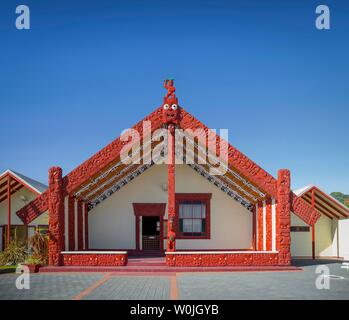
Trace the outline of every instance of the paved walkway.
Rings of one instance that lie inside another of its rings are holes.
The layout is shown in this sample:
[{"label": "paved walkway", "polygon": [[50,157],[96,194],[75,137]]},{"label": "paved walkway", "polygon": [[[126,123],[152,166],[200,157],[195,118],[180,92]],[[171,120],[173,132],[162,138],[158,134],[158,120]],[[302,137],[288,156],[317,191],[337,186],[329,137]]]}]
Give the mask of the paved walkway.
[{"label": "paved walkway", "polygon": [[242,272],[208,273],[173,273],[159,274],[97,273],[42,273],[30,275],[30,289],[18,290],[15,285],[17,274],[6,274],[0,275],[0,299],[88,299],[138,299],[142,300],[165,299],[198,299],[202,300],[227,299],[349,299],[349,273],[345,270],[340,268],[340,263],[325,261],[332,275],[340,276],[340,279],[330,279],[330,289],[320,290],[316,288],[315,283],[318,276],[315,265],[311,262],[302,261],[297,263],[304,267],[303,271],[291,272]]}]

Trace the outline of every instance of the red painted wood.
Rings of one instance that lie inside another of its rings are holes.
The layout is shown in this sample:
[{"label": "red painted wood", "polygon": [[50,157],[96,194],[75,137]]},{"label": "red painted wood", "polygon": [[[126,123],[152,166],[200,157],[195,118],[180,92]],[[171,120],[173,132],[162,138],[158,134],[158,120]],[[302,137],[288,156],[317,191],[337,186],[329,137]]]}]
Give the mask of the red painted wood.
[{"label": "red painted wood", "polygon": [[279,218],[278,222],[279,222],[278,246],[279,254],[278,260],[279,265],[290,265],[291,261],[290,244],[290,223],[291,201],[290,178],[290,170],[279,170],[278,174],[277,189],[277,214]]},{"label": "red painted wood", "polygon": [[63,254],[63,265],[66,266],[123,266],[127,265],[128,258],[127,253],[125,254],[81,254],[75,253],[77,254]]},{"label": "red painted wood", "polygon": [[89,218],[88,213],[89,209],[88,208],[88,204],[84,204],[84,222],[85,238],[85,249],[88,250],[89,246],[89,237],[88,224],[88,220]]},{"label": "red painted wood", "polygon": [[68,199],[68,242],[69,250],[71,251],[75,250],[75,199],[73,196],[69,196]]},{"label": "red painted wood", "polygon": [[252,249],[252,250],[256,250],[256,239],[257,241],[256,232],[256,206],[253,207],[252,216],[252,247],[251,245]]},{"label": "red painted wood", "polygon": [[49,265],[57,266],[62,264],[62,258],[61,253],[64,249],[64,201],[63,190],[62,169],[58,167],[52,167],[49,171],[49,203],[48,207],[49,213]]},{"label": "red painted wood", "polygon": [[[315,259],[315,222],[314,225],[311,226],[312,230],[312,259]],[[315,192],[313,188],[311,195],[312,204],[312,208],[315,208]]]},{"label": "red painted wood", "polygon": [[134,214],[137,216],[162,216],[165,214],[166,208],[166,203],[133,203]]},{"label": "red painted wood", "polygon": [[136,250],[139,251],[140,249],[140,217],[142,216],[136,215],[135,216],[135,236],[136,246]]},{"label": "red painted wood", "polygon": [[268,198],[266,201],[266,249],[267,251],[271,251],[272,249],[272,203],[271,198]]},{"label": "red painted wood", "polygon": [[84,205],[82,201],[80,200],[78,200],[77,205],[77,224],[78,230],[77,228],[78,236],[78,250],[83,250],[83,205]]},{"label": "red painted wood", "polygon": [[133,207],[135,216],[136,216],[135,221],[135,232],[136,250],[139,251],[140,249],[140,217],[143,216],[159,216],[160,222],[160,250],[163,250],[163,216],[165,215],[166,207],[166,203],[133,203]]},{"label": "red painted wood", "polygon": [[7,180],[7,196],[8,202],[7,200],[8,212],[7,234],[7,244],[8,246],[11,240],[10,238],[11,220],[11,177],[12,176],[8,175]]},{"label": "red painted wood", "polygon": [[[16,187],[20,185],[18,182],[13,183],[11,182],[10,186],[12,191],[13,191],[17,188]],[[4,190],[0,192],[0,198],[5,195],[7,199],[7,189],[9,188],[4,189]],[[5,184],[7,187],[8,183],[7,180]],[[7,179],[10,177],[9,175]]]},{"label": "red painted wood", "polygon": [[247,253],[234,253],[200,254],[174,254],[176,255],[168,254],[166,256],[166,264],[169,266],[194,267],[199,267],[203,266],[207,267],[218,266],[267,266],[265,265],[274,266],[278,265],[278,253]]},{"label": "red painted wood", "polygon": [[258,224],[258,238],[257,249],[258,251],[262,251],[263,249],[263,232],[264,234],[263,227],[263,202],[258,202],[258,210],[257,214]]},{"label": "red painted wood", "polygon": [[175,146],[174,127],[171,123],[168,127],[168,224],[167,251],[175,251],[176,239],[176,228],[175,226],[176,222],[176,218],[175,197],[176,199],[175,190]]}]

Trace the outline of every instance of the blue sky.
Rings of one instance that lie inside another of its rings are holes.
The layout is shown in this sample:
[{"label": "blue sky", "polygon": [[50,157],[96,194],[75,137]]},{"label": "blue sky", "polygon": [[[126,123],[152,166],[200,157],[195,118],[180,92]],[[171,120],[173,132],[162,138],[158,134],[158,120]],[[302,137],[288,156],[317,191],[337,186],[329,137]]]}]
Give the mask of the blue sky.
[{"label": "blue sky", "polygon": [[[211,128],[229,128],[229,142],[276,177],[278,168],[290,168],[292,177],[292,188],[297,188],[313,182],[328,192],[339,191],[349,194],[349,159],[348,136],[349,110],[349,4],[346,0],[325,2],[313,1],[155,1],[149,0],[99,1],[29,1],[21,2],[2,0],[0,6],[0,94],[1,126],[0,171],[11,168],[46,183],[48,167],[55,165],[61,166],[66,174],[118,136],[122,130],[131,126],[161,104],[164,93],[162,82],[166,77],[175,78],[178,97],[181,105]],[[320,4],[328,4],[331,11],[331,30],[320,31],[315,28],[315,7]],[[17,4],[27,4],[31,11],[31,30],[20,31],[15,28],[15,9]]]}]

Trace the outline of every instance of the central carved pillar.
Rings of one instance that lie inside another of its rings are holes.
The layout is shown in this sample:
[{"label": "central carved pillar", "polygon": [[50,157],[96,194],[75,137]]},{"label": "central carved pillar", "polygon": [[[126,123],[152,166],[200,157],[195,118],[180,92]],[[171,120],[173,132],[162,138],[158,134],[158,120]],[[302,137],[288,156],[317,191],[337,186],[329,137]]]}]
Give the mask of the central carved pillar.
[{"label": "central carved pillar", "polygon": [[64,249],[64,203],[63,188],[62,169],[58,167],[53,167],[49,169],[49,185],[48,189],[49,199],[48,203],[49,219],[49,240],[48,249],[49,261],[49,265],[57,266],[62,265],[62,258],[61,253]]},{"label": "central carved pillar", "polygon": [[175,212],[175,138],[174,133],[175,129],[174,125],[170,124],[168,126],[168,230],[167,247],[167,251],[175,251],[175,238],[176,240],[175,225],[176,220],[175,217],[176,213]]},{"label": "central carved pillar", "polygon": [[290,178],[290,171],[284,169],[278,171],[277,190],[277,234],[277,242],[279,254],[279,265],[291,265],[290,240],[290,215],[291,201]]}]

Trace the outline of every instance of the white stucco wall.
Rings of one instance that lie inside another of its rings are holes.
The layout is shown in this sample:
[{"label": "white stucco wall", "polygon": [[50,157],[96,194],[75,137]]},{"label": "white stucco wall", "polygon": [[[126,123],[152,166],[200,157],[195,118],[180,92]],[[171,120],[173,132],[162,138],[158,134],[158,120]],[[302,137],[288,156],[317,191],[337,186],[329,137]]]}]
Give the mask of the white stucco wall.
[{"label": "white stucco wall", "polygon": [[338,232],[339,236],[339,256],[344,258],[345,260],[349,260],[349,219],[339,220],[339,228]]},{"label": "white stucco wall", "polygon": [[176,246],[177,250],[184,249],[244,249],[251,248],[252,240],[252,213],[238,203],[200,175],[187,165],[176,167],[176,192],[181,193],[212,193],[211,206],[211,239],[189,240],[177,239]]},{"label": "white stucco wall", "polygon": [[[162,190],[162,185],[167,182],[167,167],[155,165],[90,211],[89,216],[89,249],[135,249],[135,218],[132,205],[133,202],[158,203],[167,203],[167,192]],[[252,232],[251,213],[208,181],[186,165],[176,165],[176,193],[212,193],[211,206],[211,239],[189,240],[177,239],[177,249],[243,249],[251,247]],[[166,246],[166,240],[163,245]]]},{"label": "white stucco wall", "polygon": [[[337,257],[337,219],[330,219],[324,215],[321,215],[315,226],[315,255],[318,257]],[[291,255],[299,257],[312,257],[312,234],[311,227],[309,232],[291,232]],[[291,216],[291,226],[308,226],[302,220],[292,213]]]},{"label": "white stucco wall", "polygon": [[[312,253],[312,238],[311,227],[309,232],[291,232],[291,255],[293,256],[297,256],[301,257],[302,256],[311,257]],[[291,213],[291,226],[308,226],[306,223],[293,213]]]}]

